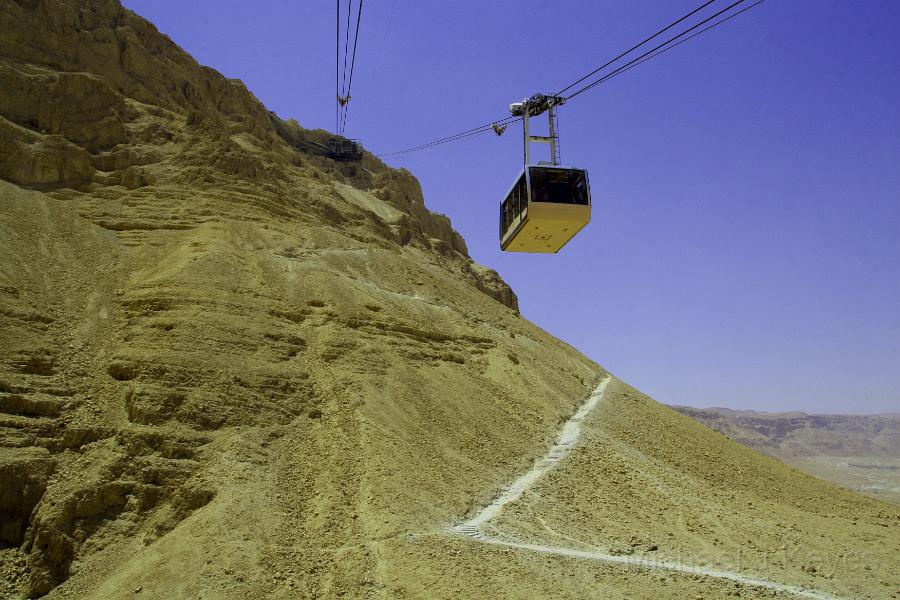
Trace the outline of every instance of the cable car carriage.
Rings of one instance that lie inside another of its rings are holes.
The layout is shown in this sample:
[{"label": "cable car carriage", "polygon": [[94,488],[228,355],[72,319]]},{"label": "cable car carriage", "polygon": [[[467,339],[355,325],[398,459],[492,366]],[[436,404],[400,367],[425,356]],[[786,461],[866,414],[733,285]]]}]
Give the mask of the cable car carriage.
[{"label": "cable car carriage", "polygon": [[329,141],[328,153],[330,158],[337,161],[348,162],[358,162],[362,160],[363,153],[362,146],[357,139],[347,139],[336,137],[332,137]]},{"label": "cable car carriage", "polygon": [[[510,105],[512,116],[522,116],[524,133],[524,168],[500,206],[500,250],[539,253],[556,253],[591,220],[591,198],[587,170],[559,165],[558,136],[555,108],[564,102],[563,97],[538,94],[522,102]],[[544,113],[549,112],[549,136],[534,136],[529,134],[529,118]],[[531,142],[548,143],[551,147],[551,161],[529,164]]]}]

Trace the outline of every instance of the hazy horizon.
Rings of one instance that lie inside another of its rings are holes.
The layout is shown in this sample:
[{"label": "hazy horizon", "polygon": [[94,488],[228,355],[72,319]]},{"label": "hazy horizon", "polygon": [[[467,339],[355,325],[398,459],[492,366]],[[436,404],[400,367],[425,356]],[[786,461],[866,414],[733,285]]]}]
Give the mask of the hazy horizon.
[{"label": "hazy horizon", "polygon": [[686,404],[679,404],[665,403],[666,405],[674,408],[683,407],[706,411],[711,410],[727,410],[739,412],[749,412],[763,414],[785,415],[790,414],[802,414],[810,416],[836,416],[859,417],[893,417],[900,418],[900,412],[853,413],[819,412],[811,412],[795,410],[771,411],[764,410],[736,408],[721,406],[697,406]]}]

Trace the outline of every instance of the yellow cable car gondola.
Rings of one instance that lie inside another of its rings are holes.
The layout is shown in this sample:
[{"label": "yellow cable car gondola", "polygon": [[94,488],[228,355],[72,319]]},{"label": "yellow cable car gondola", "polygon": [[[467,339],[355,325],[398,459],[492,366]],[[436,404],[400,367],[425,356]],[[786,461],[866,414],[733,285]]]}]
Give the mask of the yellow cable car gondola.
[{"label": "yellow cable car gondola", "polygon": [[[524,168],[500,206],[500,250],[539,253],[556,253],[591,220],[591,197],[587,170],[559,166],[558,135],[555,108],[564,102],[564,98],[539,94],[522,102],[510,105],[510,111],[515,116],[522,116],[524,135]],[[549,112],[550,136],[534,136],[529,134],[529,118],[543,113]],[[529,164],[531,142],[548,143],[551,147],[551,161]]]}]

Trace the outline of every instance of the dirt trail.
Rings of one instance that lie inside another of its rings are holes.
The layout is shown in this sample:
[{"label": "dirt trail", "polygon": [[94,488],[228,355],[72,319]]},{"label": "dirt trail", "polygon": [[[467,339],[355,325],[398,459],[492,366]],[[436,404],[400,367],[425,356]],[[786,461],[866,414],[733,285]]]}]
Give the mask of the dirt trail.
[{"label": "dirt trail", "polygon": [[581,423],[599,403],[611,378],[607,376],[597,386],[588,399],[563,426],[555,444],[547,452],[530,470],[519,477],[494,500],[469,519],[447,529],[452,532],[487,544],[498,545],[541,553],[636,566],[649,569],[659,569],[682,572],[728,580],[748,585],[819,600],[838,600],[835,596],[803,587],[783,584],[764,579],[751,577],[728,571],[631,555],[615,555],[594,550],[584,550],[576,548],[530,543],[492,534],[484,530],[484,526],[500,513],[506,505],[517,500],[546,473],[562,461],[574,448],[581,434]]}]

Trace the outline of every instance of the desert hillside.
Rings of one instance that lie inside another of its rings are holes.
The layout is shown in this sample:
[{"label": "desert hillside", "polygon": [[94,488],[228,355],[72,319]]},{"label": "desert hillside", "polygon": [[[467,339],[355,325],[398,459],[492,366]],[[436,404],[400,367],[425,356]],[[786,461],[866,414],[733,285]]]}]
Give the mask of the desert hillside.
[{"label": "desert hillside", "polygon": [[900,414],[863,415],[814,415],[802,413],[768,413],[717,408],[699,409],[691,407],[677,406],[676,410],[714,429],[740,443],[786,462],[804,471],[865,494],[900,505]]},{"label": "desert hillside", "polygon": [[[323,141],[328,135],[271,114],[242,84],[200,65],[151,24],[111,0],[0,0],[0,598],[545,598],[790,597],[802,588],[860,599],[899,596],[900,514],[895,507],[831,486],[759,455],[641,395],[519,315],[515,295],[495,272],[475,264],[447,218],[429,211],[413,176],[366,155],[361,164],[342,164],[301,150],[303,140]],[[714,564],[749,576],[741,579],[517,549],[455,534],[447,528],[475,513],[543,455],[599,382],[609,386],[583,424],[584,443],[488,526],[525,539],[613,549],[616,554]],[[754,584],[750,576],[775,581],[770,587]]]}]

